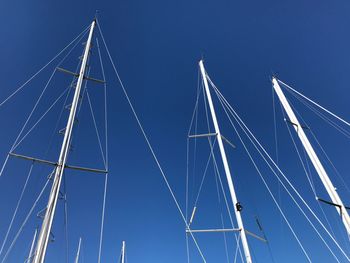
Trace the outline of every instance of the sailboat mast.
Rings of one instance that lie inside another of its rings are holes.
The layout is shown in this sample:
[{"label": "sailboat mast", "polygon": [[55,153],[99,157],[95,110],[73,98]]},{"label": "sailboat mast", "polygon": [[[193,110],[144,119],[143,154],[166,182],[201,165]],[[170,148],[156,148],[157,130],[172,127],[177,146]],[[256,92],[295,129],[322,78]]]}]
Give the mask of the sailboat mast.
[{"label": "sailboat mast", "polygon": [[297,118],[293,111],[282,90],[280,87],[276,78],[273,78],[272,81],[274,89],[281,103],[289,118],[290,122],[294,124],[294,128],[313,165],[319,176],[321,180],[333,203],[336,204],[335,208],[340,215],[343,223],[347,231],[348,235],[350,235],[350,218],[346,208],[343,203],[331,181],[328,175],[314,150]]},{"label": "sailboat mast", "polygon": [[75,263],[78,263],[79,261],[80,254],[81,242],[81,238],[79,238],[78,248],[75,260]]},{"label": "sailboat mast", "polygon": [[199,63],[201,73],[209,106],[210,108],[211,115],[214,126],[221,155],[228,184],[230,192],[232,202],[233,202],[236,219],[240,230],[241,240],[244,252],[245,258],[247,263],[251,263],[252,261],[245,230],[242,218],[240,209],[238,209],[238,202],[236,194],[234,187],[232,178],[225,151],[220,130],[217,120],[216,115],[209,88],[208,83],[206,72],[204,66],[202,59]]},{"label": "sailboat mast", "polygon": [[123,241],[122,244],[122,250],[121,259],[121,263],[125,263],[125,241]]},{"label": "sailboat mast", "polygon": [[45,259],[46,252],[49,239],[56,206],[59,194],[62,178],[64,171],[70,146],[72,132],[75,120],[77,108],[80,96],[83,81],[90,49],[92,38],[93,33],[96,22],[95,19],[91,25],[87,42],[86,43],[85,49],[77,82],[69,116],[66,128],[58,162],[55,171],[52,188],[50,194],[39,236],[37,244],[34,258],[32,262],[35,263],[43,263]]}]

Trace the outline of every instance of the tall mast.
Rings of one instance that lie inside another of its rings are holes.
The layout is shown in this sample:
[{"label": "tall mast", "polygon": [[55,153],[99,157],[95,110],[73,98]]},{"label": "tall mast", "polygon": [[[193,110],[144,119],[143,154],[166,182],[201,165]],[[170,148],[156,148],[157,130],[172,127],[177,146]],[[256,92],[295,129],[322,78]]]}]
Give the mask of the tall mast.
[{"label": "tall mast", "polygon": [[33,263],[42,263],[45,261],[45,257],[53,220],[60,189],[62,178],[64,171],[70,146],[72,132],[73,128],[78,104],[81,91],[81,87],[83,82],[88,58],[94,29],[96,22],[95,19],[91,25],[87,42],[86,43],[85,49],[77,83],[75,89],[74,97],[71,106],[71,108],[66,128],[58,162],[55,171],[52,188],[50,194],[45,214],[41,228],[38,240],[36,247]]},{"label": "tall mast", "polygon": [[281,103],[289,118],[290,122],[294,124],[293,126],[314,167],[318,174],[321,180],[333,203],[336,204],[335,208],[340,215],[343,223],[347,231],[348,235],[350,235],[350,218],[346,208],[343,203],[331,181],[328,175],[314,150],[297,118],[293,111],[282,90],[280,87],[276,78],[273,78],[272,81],[274,89]]},{"label": "tall mast", "polygon": [[204,85],[206,94],[208,101],[213,122],[220,151],[223,164],[230,192],[231,198],[234,208],[236,218],[238,226],[240,230],[241,240],[244,252],[245,258],[247,263],[251,263],[252,261],[249,248],[245,230],[239,207],[239,205],[234,187],[232,178],[225,151],[220,130],[217,120],[215,111],[212,100],[210,91],[209,89],[207,77],[202,59],[199,64]]},{"label": "tall mast", "polygon": [[78,263],[79,261],[80,254],[81,242],[81,238],[79,238],[78,248],[75,260],[75,263]]},{"label": "tall mast", "polygon": [[121,263],[125,263],[125,241],[123,241],[122,244],[122,248],[121,259]]}]

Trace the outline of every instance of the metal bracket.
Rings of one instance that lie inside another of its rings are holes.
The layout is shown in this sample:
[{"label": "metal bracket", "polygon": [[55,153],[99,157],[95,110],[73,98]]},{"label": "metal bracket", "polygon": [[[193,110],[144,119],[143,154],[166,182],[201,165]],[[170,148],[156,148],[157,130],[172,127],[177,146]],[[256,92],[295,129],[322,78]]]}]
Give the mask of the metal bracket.
[{"label": "metal bracket", "polygon": [[[284,121],[292,125],[297,127],[298,130],[299,126],[299,125],[295,123],[294,123],[291,121],[285,118]],[[303,129],[307,129],[307,130],[311,129],[307,126],[300,125],[300,127]]]},{"label": "metal bracket", "polygon": [[[338,207],[338,208],[342,209],[342,206],[338,204],[328,201],[318,197],[316,197],[317,200],[324,203],[334,206]],[[350,207],[346,206],[344,207],[348,210],[350,210]]]}]

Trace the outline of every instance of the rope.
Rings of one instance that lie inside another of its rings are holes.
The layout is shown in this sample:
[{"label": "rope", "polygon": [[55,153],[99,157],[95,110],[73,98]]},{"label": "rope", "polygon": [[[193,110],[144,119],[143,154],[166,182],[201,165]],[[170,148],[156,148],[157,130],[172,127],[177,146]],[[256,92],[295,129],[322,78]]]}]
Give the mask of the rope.
[{"label": "rope", "polygon": [[46,64],[33,75],[23,84],[18,88],[9,96],[3,101],[0,103],[0,107],[2,106],[16,94],[22,89],[32,80],[49,65],[66,50],[72,44],[80,37],[83,37],[89,28],[91,26],[88,26],[75,38],[64,48],[57,54]]},{"label": "rope", "polygon": [[17,214],[17,212],[23,198],[24,193],[27,187],[28,182],[31,176],[34,164],[34,162],[32,162],[32,163],[29,170],[25,183],[23,187],[19,198],[15,209],[11,219],[10,224],[7,230],[5,237],[1,246],[0,253],[0,257],[3,251],[3,250],[8,238],[8,236],[12,228],[13,223],[15,218]]},{"label": "rope", "polygon": [[[114,63],[106,43],[102,32],[99,23],[97,23],[98,27],[100,33],[105,47],[110,61],[112,65],[114,71],[121,86],[123,92],[131,109],[139,127],[147,144],[150,151],[157,165],[160,172],[169,191],[181,216],[182,219],[186,225],[187,229],[189,227],[184,214],[182,211],[173,191],[165,174],[160,164],[151,144],[145,132],[131,101],[126,90],[117,70]],[[203,261],[203,262],[207,262],[193,234],[190,230],[189,232],[198,250]]]},{"label": "rope", "polygon": [[[268,161],[269,160],[296,194],[302,202],[328,235],[339,249],[344,256],[350,261],[350,258],[346,254],[342,248],[330,233],[311,208],[302,197],[300,194],[274,161],[254,135],[249,129],[232,107],[222,95],[218,89],[214,86],[215,91],[216,90],[217,94],[222,100],[228,108],[230,112],[253,145],[260,155],[264,160],[278,180],[282,185],[292,199],[299,209],[303,214],[311,225],[313,226],[312,222],[308,218],[297,202],[283,183],[279,177],[276,172]],[[317,229],[313,228],[318,233]],[[262,154],[265,153],[266,157]],[[324,238],[320,237],[322,240]],[[266,156],[268,159],[267,161]]]},{"label": "rope", "polygon": [[333,113],[327,109],[323,107],[314,101],[307,97],[301,93],[294,89],[290,86],[278,79],[277,80],[278,82],[282,84],[286,87],[299,95],[319,108],[323,110],[329,114],[334,117],[348,126],[350,126],[350,123],[346,121],[340,117]]},{"label": "rope", "polygon": [[1,263],[5,262],[6,259],[9,254],[10,253],[18,238],[27,222],[33,211],[45,190],[50,180],[52,173],[50,173],[50,175],[47,180],[43,188],[39,194],[33,205],[29,211],[25,219],[19,229],[5,254],[1,262]]}]

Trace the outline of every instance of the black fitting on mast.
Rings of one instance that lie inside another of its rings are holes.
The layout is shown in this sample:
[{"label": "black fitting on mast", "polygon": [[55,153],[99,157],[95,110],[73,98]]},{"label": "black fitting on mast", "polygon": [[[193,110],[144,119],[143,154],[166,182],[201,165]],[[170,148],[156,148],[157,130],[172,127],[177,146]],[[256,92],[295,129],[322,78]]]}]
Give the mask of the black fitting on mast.
[{"label": "black fitting on mast", "polygon": [[235,206],[236,206],[236,210],[240,212],[242,211],[243,207],[240,202],[237,202]]}]

